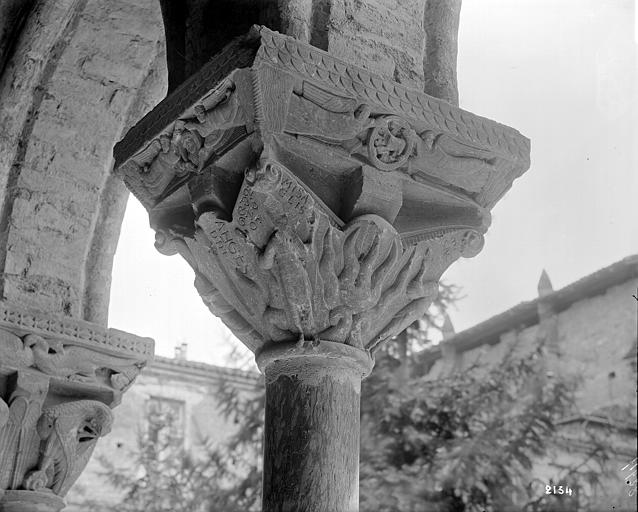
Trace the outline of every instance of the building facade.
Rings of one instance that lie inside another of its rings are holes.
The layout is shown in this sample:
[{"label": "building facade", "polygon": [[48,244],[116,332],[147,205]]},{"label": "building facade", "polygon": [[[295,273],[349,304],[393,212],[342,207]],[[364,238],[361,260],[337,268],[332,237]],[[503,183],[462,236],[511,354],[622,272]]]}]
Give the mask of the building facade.
[{"label": "building facade", "polygon": [[[625,478],[632,472],[621,469],[636,460],[636,347],[638,332],[638,255],[633,255],[555,291],[547,274],[543,272],[539,281],[537,298],[520,304],[469,329],[455,334],[450,322],[446,322],[444,340],[434,348],[422,353],[418,370],[429,379],[435,379],[462,371],[473,364],[497,365],[509,354],[521,356],[532,355],[542,346],[547,378],[563,377],[576,380],[575,412],[557,422],[563,448],[550,454],[546,459],[535,461],[534,477],[539,484],[557,480],[561,476],[570,479],[561,470],[587,451],[587,435],[613,436],[613,450],[607,463],[612,472],[597,489],[582,489],[578,491],[587,492],[602,510],[635,510],[635,473],[627,485]],[[600,460],[594,456],[589,463],[595,471]]]}]

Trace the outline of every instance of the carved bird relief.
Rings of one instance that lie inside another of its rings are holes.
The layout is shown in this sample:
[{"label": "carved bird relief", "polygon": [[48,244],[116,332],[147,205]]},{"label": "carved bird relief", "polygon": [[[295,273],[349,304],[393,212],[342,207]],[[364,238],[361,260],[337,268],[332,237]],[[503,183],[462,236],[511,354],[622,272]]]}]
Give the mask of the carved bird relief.
[{"label": "carved bird relief", "polygon": [[109,408],[100,402],[87,400],[60,404],[46,409],[38,421],[37,432],[41,440],[40,456],[36,469],[28,473],[23,484],[25,489],[32,490],[51,489],[55,494],[64,495],[80,474],[87,463],[98,439],[109,432],[112,424],[112,414]]},{"label": "carved bird relief", "polygon": [[[262,269],[273,271],[285,297],[287,307],[283,310],[273,310],[265,311],[270,320],[281,329],[285,331],[285,325],[277,321],[279,316],[285,316],[287,320],[286,324],[291,324],[299,334],[299,340],[304,341],[304,332],[316,337],[316,327],[313,315],[312,298],[312,288],[307,270],[304,266],[306,253],[306,247],[294,233],[276,230],[272,236],[259,260],[259,264]],[[277,315],[274,311],[281,312],[281,315]]]},{"label": "carved bird relief", "polygon": [[425,130],[419,137],[415,137],[415,156],[410,160],[408,173],[414,175],[420,171],[439,177],[451,183],[472,192],[478,192],[482,190],[490,176],[490,171],[495,170],[495,159],[493,154],[489,151],[460,142],[445,134],[437,134],[430,130]]}]

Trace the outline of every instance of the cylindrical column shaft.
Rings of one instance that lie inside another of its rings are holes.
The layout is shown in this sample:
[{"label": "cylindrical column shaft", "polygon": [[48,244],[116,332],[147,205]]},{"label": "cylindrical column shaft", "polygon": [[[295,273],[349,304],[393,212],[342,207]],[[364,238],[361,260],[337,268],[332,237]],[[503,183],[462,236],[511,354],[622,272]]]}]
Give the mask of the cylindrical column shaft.
[{"label": "cylindrical column shaft", "polygon": [[[360,393],[362,375],[369,373],[371,361],[364,351],[329,342],[321,342],[319,349],[299,349],[296,353],[273,358],[264,364],[263,351],[258,359],[266,374],[266,408],[264,453],[263,512],[358,512],[359,473]],[[327,352],[331,349],[341,352],[352,352],[361,357],[337,357]]]}]

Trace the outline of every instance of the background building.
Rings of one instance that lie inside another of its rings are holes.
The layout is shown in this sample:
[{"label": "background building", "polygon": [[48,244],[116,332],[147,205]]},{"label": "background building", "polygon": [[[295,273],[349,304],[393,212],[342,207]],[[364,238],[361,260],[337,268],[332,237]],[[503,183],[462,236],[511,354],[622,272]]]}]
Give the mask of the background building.
[{"label": "background building", "polygon": [[169,425],[169,434],[191,452],[196,453],[204,442],[222,443],[236,430],[233,421],[225,418],[219,407],[219,393],[220,385],[232,386],[239,394],[253,392],[260,374],[230,368],[226,368],[187,360],[186,344],[176,347],[176,358],[157,357],[141,374],[134,385],[124,396],[111,433],[99,443],[90,463],[67,496],[67,512],[83,512],[87,509],[83,504],[86,499],[101,501],[107,503],[116,503],[122,498],[100,473],[105,471],[100,461],[103,457],[123,467],[130,467],[135,460],[134,453],[138,448],[138,439],[141,434],[157,435],[156,426],[160,424]]},{"label": "background building", "polygon": [[[547,483],[590,447],[586,446],[589,434],[605,435],[608,431],[613,432],[614,453],[609,453],[611,467],[617,467],[617,473],[597,493],[600,505],[605,510],[635,510],[635,497],[630,496],[624,478],[629,473],[621,470],[636,457],[636,347],[638,330],[638,255],[633,255],[558,290],[553,290],[549,276],[544,271],[539,281],[537,298],[520,304],[469,329],[455,334],[450,321],[446,322],[445,338],[438,346],[422,353],[419,371],[424,372],[427,378],[435,379],[461,371],[474,363],[497,366],[508,354],[531,355],[542,345],[547,378],[578,378],[575,409],[577,413],[559,420],[562,447],[544,460],[536,461],[534,476],[539,483]],[[594,465],[600,461],[593,457],[590,463]]]},{"label": "background building", "polygon": [[[580,449],[585,430],[614,426],[619,433],[614,443],[617,448],[612,464],[618,465],[618,475],[606,487],[607,493],[602,499],[620,509],[632,506],[632,498],[628,495],[621,468],[636,456],[636,352],[638,304],[634,298],[638,289],[638,255],[633,255],[558,290],[553,290],[549,276],[544,272],[539,282],[539,297],[522,303],[469,329],[455,334],[450,321],[446,322],[444,340],[437,346],[422,353],[417,372],[425,372],[426,378],[435,379],[459,371],[476,362],[495,365],[508,353],[531,354],[543,343],[548,375],[579,375],[582,379],[577,396],[579,414],[563,418],[560,422],[565,450],[536,463],[535,476],[539,482],[548,482],[557,473],[556,464],[569,464],[569,453]],[[177,346],[175,358],[158,357],[140,376],[121,404],[112,433],[101,441],[94,457],[68,496],[68,511],[83,511],[82,502],[87,497],[109,502],[119,497],[99,476],[101,456],[130,465],[139,434],[144,431],[152,435],[154,421],[170,422],[172,435],[182,440],[186,448],[195,451],[206,439],[221,443],[234,431],[234,424],[224,417],[219,407],[219,385],[223,380],[241,393],[252,393],[259,377],[257,373],[187,361],[186,345]]]}]

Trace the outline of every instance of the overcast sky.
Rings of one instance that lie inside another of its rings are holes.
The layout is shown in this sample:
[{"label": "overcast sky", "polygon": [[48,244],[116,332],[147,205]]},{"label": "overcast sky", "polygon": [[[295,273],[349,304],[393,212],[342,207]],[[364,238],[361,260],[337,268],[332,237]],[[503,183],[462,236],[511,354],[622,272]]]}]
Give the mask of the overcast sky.
[{"label": "overcast sky", "polygon": [[[459,37],[459,83],[461,107],[516,128],[532,140],[532,166],[496,206],[484,249],[477,258],[457,261],[442,279],[461,286],[464,297],[450,313],[457,332],[536,296],[536,284],[543,268],[547,270],[556,289],[638,251],[638,70],[635,5],[633,0],[464,0]],[[179,256],[163,257],[153,249],[154,236],[142,206],[133,198],[129,201],[114,265],[109,326],[156,339],[156,354],[172,356],[175,344],[188,342],[190,359],[224,365],[231,349],[239,344],[201,302],[193,286],[193,272]]]}]

